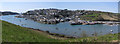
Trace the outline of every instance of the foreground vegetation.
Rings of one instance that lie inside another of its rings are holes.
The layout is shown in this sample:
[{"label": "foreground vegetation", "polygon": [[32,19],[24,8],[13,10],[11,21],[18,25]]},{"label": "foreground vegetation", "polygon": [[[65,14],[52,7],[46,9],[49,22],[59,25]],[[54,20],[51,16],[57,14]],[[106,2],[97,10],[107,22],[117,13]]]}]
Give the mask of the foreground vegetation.
[{"label": "foreground vegetation", "polygon": [[73,39],[69,38],[63,38],[49,35],[49,34],[42,32],[41,32],[34,30],[22,27],[16,25],[3,21],[2,22],[2,41],[5,42],[118,42],[118,34],[110,34],[102,36],[96,37],[86,37]]},{"label": "foreground vegetation", "polygon": [[21,27],[10,23],[6,22],[3,21],[2,24],[2,38],[3,36],[2,41],[5,42],[41,42],[39,41],[44,42],[52,42],[56,41],[56,42],[60,40],[58,40],[52,39],[47,37],[47,36],[42,33],[36,32],[30,29],[24,28]]}]

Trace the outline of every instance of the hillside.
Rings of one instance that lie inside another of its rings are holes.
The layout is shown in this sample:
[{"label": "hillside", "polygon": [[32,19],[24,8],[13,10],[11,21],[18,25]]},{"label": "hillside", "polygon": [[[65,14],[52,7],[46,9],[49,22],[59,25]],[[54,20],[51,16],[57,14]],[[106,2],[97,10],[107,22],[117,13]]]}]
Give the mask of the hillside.
[{"label": "hillside", "polygon": [[0,10],[0,15],[18,15],[20,13],[8,11],[1,12]]},{"label": "hillside", "polygon": [[120,21],[119,19],[120,19],[118,14],[115,13],[111,14],[101,13],[103,14],[99,13],[94,13],[96,14],[86,15],[81,16],[79,17],[83,20],[89,20],[102,21]]},{"label": "hillside", "polygon": [[100,15],[102,19],[107,20],[119,21],[118,20],[118,16],[112,15],[102,14],[104,15]]},{"label": "hillside", "polygon": [[74,39],[67,38],[63,38],[52,36],[48,34],[43,32],[37,31],[30,29],[21,27],[7,22],[3,21],[2,22],[2,41],[5,42],[117,42],[118,40],[118,34],[110,34],[102,36],[96,37],[86,37]]},{"label": "hillside", "polygon": [[103,20],[116,21],[120,21],[117,19],[120,19],[117,14],[119,13],[104,12],[102,11],[86,10],[73,10],[63,9],[65,10],[60,9],[56,9],[50,8],[51,9],[46,9],[32,10],[28,11],[24,13],[23,12],[24,17],[30,17],[30,18],[35,20],[38,21],[40,20],[38,19],[44,19],[45,18],[47,20],[54,19],[54,20],[58,19],[62,20],[61,19],[65,21],[68,17],[69,18],[71,19],[69,20],[74,19],[80,18],[82,20],[100,20],[105,21]]},{"label": "hillside", "polygon": [[57,40],[49,38],[50,36],[47,34],[40,32],[35,31],[31,29],[24,28],[10,23],[3,21],[2,22],[2,41],[5,42],[56,42],[60,40]]}]

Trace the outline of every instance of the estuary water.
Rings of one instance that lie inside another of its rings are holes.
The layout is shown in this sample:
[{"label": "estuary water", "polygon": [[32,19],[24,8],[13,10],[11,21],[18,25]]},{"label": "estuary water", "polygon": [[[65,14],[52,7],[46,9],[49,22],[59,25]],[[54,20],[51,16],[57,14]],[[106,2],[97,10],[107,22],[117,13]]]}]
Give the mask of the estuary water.
[{"label": "estuary water", "polygon": [[[106,24],[102,24],[90,25],[70,25],[70,23],[68,22],[64,22],[56,24],[44,24],[36,22],[30,19],[25,20],[25,18],[20,18],[14,17],[17,15],[8,15],[4,16],[0,16],[0,20],[6,21],[10,23],[12,23],[20,26],[25,27],[31,28],[38,29],[45,31],[49,31],[51,33],[56,33],[65,35],[75,37],[82,37],[89,36],[89,37],[94,35],[99,36],[112,33],[113,34],[114,33],[118,33],[118,25],[116,25],[110,26]],[[113,32],[109,31],[112,30],[113,30]]]}]

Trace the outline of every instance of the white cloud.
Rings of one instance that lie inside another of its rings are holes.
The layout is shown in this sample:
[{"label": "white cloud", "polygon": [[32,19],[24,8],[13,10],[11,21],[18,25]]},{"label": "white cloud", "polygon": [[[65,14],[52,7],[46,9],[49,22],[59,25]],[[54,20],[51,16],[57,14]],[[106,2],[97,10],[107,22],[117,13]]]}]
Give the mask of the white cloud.
[{"label": "white cloud", "polygon": [[1,0],[1,2],[119,2],[120,0]]}]

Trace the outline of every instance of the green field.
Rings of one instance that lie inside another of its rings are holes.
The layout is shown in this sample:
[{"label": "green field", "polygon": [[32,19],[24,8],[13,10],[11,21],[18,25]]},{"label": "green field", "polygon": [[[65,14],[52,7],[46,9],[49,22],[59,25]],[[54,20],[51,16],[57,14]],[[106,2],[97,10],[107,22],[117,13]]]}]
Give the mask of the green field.
[{"label": "green field", "polygon": [[99,18],[100,14],[95,13],[93,14],[80,16],[81,20],[97,20]]},{"label": "green field", "polygon": [[63,38],[50,35],[46,33],[37,31],[30,29],[18,26],[4,21],[2,21],[2,41],[5,42],[117,42],[118,40],[118,34],[110,34],[102,36],[94,37],[86,37],[73,39],[67,38]]}]

